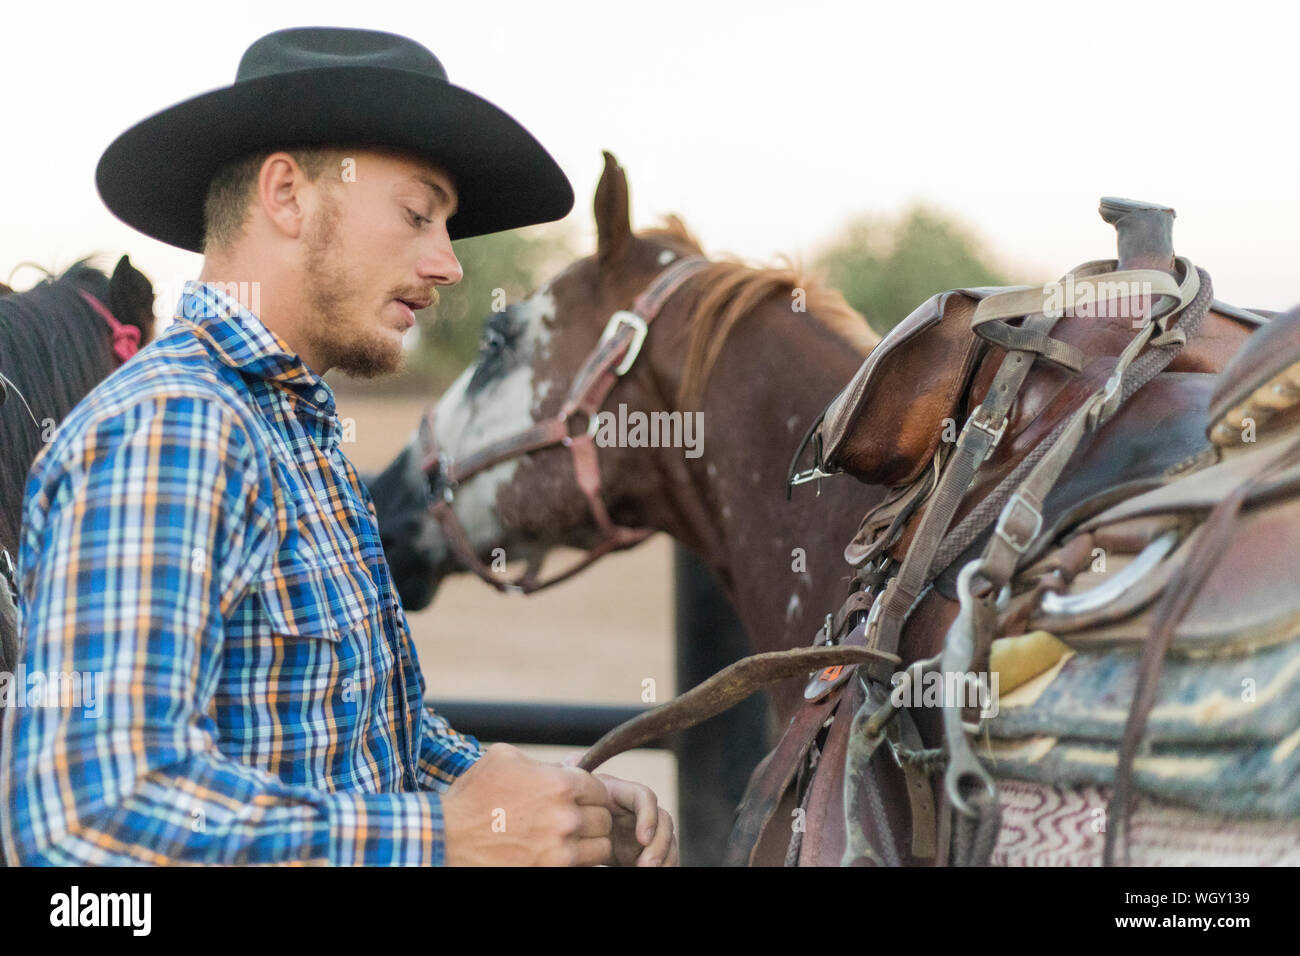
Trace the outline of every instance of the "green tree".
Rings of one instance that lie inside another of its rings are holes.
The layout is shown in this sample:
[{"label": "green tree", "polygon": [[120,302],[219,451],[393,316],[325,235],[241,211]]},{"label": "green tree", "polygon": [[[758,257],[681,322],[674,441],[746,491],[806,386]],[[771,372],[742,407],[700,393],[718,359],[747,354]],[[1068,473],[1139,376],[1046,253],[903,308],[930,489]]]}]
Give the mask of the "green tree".
[{"label": "green tree", "polygon": [[892,220],[866,215],[850,222],[816,259],[816,265],[826,273],[828,282],[842,292],[850,304],[868,318],[874,329],[883,334],[908,315],[917,306],[937,292],[962,287],[1009,284],[974,237],[961,224],[941,212],[916,205]]}]

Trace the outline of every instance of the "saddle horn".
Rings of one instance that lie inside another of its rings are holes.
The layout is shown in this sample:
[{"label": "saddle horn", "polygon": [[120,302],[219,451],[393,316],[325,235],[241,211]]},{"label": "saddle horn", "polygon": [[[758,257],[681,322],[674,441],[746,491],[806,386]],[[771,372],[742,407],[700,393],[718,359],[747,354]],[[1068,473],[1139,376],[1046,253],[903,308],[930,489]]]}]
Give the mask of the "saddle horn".
[{"label": "saddle horn", "polygon": [[1115,227],[1117,234],[1118,270],[1141,269],[1154,269],[1172,273],[1174,269],[1174,254],[1172,238],[1173,221],[1176,215],[1174,208],[1152,203],[1114,197],[1101,197],[1099,211],[1103,220]]}]

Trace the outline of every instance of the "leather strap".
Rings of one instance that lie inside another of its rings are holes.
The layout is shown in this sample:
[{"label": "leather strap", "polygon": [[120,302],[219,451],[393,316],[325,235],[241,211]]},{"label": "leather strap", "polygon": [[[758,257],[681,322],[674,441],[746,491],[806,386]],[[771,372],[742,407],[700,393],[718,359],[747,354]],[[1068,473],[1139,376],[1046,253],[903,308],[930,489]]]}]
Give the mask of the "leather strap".
[{"label": "leather strap", "polygon": [[879,505],[864,516],[854,537],[845,548],[844,558],[852,567],[858,567],[876,558],[896,542],[918,507],[927,500],[938,483],[946,457],[944,444],[939,447],[934,458],[934,465],[925,478],[913,482],[900,491],[894,491]]},{"label": "leather strap", "polygon": [[1201,589],[1226,549],[1235,521],[1252,490],[1280,471],[1300,461],[1300,441],[1296,441],[1282,455],[1263,462],[1260,469],[1237,485],[1230,494],[1216,505],[1202,526],[1199,538],[1183,566],[1165,589],[1154,613],[1149,636],[1145,642],[1133,701],[1127,719],[1116,770],[1115,783],[1107,813],[1109,819],[1103,850],[1103,865],[1114,865],[1117,845],[1123,847],[1123,864],[1128,864],[1127,828],[1133,800],[1133,777],[1137,751],[1154,703],[1163,664],[1177,626],[1200,593]]},{"label": "leather strap", "polygon": [[741,659],[669,702],[641,713],[606,734],[587,751],[576,766],[591,772],[616,754],[642,746],[672,733],[690,728],[744,700],[768,684],[830,666],[860,664],[883,660],[894,664],[901,663],[896,656],[861,646],[819,646],[761,653]]},{"label": "leather strap", "polygon": [[803,704],[795,713],[777,745],[751,777],[738,808],[736,821],[728,840],[723,863],[728,866],[751,866],[760,837],[795,777],[804,759],[822,727],[837,709],[847,684],[842,684],[819,702]]},{"label": "leather strap", "polygon": [[[1004,508],[983,562],[972,562],[971,572],[979,571],[980,583],[973,586],[970,573],[963,572],[968,592],[963,601],[963,611],[949,633],[949,643],[959,636],[964,645],[962,672],[985,660],[994,620],[993,603],[999,586],[1009,579],[1017,561],[1042,529],[1042,502],[1085,432],[1096,428],[1117,411],[1121,402],[1170,361],[1193,329],[1170,331],[1167,322],[1201,294],[1202,279],[1208,296],[1208,278],[1185,259],[1178,260],[1184,278],[1180,284],[1167,274],[1150,270],[1115,272],[1109,264],[1087,263],[1068,276],[1062,303],[1048,303],[1046,289],[1015,290],[983,299],[972,319],[972,329],[1008,349],[983,403],[971,413],[932,495],[897,576],[888,583],[869,622],[868,646],[895,654],[904,623],[934,574],[933,564],[948,528],[976,473],[1000,439],[1010,411],[1035,357],[1040,355],[1068,367],[1082,367],[1083,355],[1048,336],[1066,309],[1099,299],[1099,284],[1088,277],[1106,272],[1112,299],[1136,289],[1165,299],[1151,310],[1152,317],[1122,352],[1110,381],[1081,406]],[[949,768],[948,800],[965,816],[997,812],[996,789],[969,750],[959,716],[945,714],[945,739],[955,762]],[[1162,347],[1156,361],[1144,361],[1140,375],[1127,374],[1149,342]],[[978,854],[988,842],[986,820],[973,829],[962,823],[956,830],[979,841]],[[960,786],[973,777],[980,785],[980,799],[968,803]],[[883,686],[890,672],[878,663],[871,668],[871,678]],[[870,737],[859,734],[860,747],[876,748],[881,740],[878,733]],[[1001,323],[1001,319],[1026,316],[1018,330]],[[958,860],[970,860],[970,846],[957,851]]]},{"label": "leather strap", "polygon": [[[1173,313],[1186,304],[1177,279],[1164,271],[1148,269],[1115,270],[1116,260],[1092,260],[1077,267],[1057,281],[1041,287],[1017,289],[989,296],[980,302],[972,319],[972,327],[976,328],[988,322],[1034,314],[1045,314],[1060,318],[1067,312],[1078,313],[1123,298],[1133,298],[1137,292],[1162,297],[1165,301],[1151,310],[1151,318]],[[1190,261],[1180,256],[1177,261],[1185,270],[1190,268]]]},{"label": "leather strap", "polygon": [[[933,559],[978,469],[989,456],[1001,437],[1012,404],[1032,365],[1033,352],[1011,351],[1006,354],[995,376],[984,403],[972,413],[960,435],[896,577],[890,581],[882,595],[874,632],[868,634],[868,645],[896,653],[905,620],[931,578],[930,570]],[[1036,315],[1025,318],[1022,328],[1045,335],[1058,321],[1056,317]],[[872,677],[882,683],[888,682],[888,672],[879,667],[872,670]]]},{"label": "leather strap", "polygon": [[1207,311],[1212,289],[1208,275],[1190,266],[1182,287],[1182,296],[1197,307],[1187,310],[1185,327],[1179,326],[1180,336],[1159,346],[1141,368],[1135,366],[1136,358],[1148,344],[1157,342],[1167,334],[1163,319],[1146,324],[1122,352],[1105,387],[1091,396],[1071,417],[1032,470],[1021,482],[1004,507],[983,557],[981,575],[998,588],[1010,580],[1017,564],[1042,529],[1044,501],[1085,434],[1096,430],[1114,415],[1124,401],[1172,362],[1189,336],[1196,332]]},{"label": "leather strap", "polygon": [[1041,357],[1073,372],[1080,372],[1085,361],[1082,351],[1073,346],[1042,333],[996,321],[986,323],[979,328],[979,334],[988,341],[1009,351],[1021,351],[1032,352]]},{"label": "leather strap", "polygon": [[[946,674],[987,669],[989,649],[996,633],[996,595],[1012,578],[1018,564],[1043,529],[1042,504],[1085,434],[1108,421],[1126,399],[1169,364],[1207,314],[1212,293],[1209,276],[1182,260],[1186,268],[1180,301],[1186,296],[1185,321],[1175,337],[1165,326],[1172,313],[1144,325],[1122,353],[1105,387],[1094,394],[1073,414],[1045,454],[1008,500],[981,558],[966,565],[959,576],[958,589],[962,609],[946,638],[943,659]],[[1000,810],[995,782],[971,752],[957,709],[949,703],[944,710],[945,743],[950,757],[946,786],[948,799],[957,812],[952,859],[959,865],[984,865],[995,843]],[[1159,343],[1155,352],[1146,354],[1139,366],[1137,358],[1148,343]],[[970,796],[962,792],[963,781],[974,781],[978,787]]]},{"label": "leather strap", "polygon": [[[935,857],[937,852],[937,823],[935,802],[929,773],[911,760],[901,760],[910,807],[912,855],[919,859],[930,859]],[[896,756],[898,743],[914,752],[921,750],[924,741],[909,710],[899,712],[898,720],[889,726],[888,731],[892,734],[896,732],[898,739],[894,740]]]}]

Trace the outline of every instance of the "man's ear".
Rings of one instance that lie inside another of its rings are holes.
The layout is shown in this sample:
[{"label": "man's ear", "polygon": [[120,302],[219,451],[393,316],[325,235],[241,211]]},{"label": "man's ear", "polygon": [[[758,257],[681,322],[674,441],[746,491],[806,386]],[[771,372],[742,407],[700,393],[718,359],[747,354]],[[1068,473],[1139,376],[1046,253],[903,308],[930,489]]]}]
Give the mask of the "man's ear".
[{"label": "man's ear", "polygon": [[303,190],[309,183],[305,173],[291,154],[284,150],[268,154],[258,172],[254,201],[261,207],[264,215],[280,229],[295,237],[300,237],[306,224],[307,213],[302,204]]}]

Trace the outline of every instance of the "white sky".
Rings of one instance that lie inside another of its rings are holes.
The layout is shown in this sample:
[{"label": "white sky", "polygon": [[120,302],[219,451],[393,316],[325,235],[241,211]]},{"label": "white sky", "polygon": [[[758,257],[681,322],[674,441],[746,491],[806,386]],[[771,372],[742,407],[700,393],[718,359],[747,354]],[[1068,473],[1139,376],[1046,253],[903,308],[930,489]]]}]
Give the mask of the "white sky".
[{"label": "white sky", "polygon": [[[1294,3],[1021,3],[715,2],[441,2],[225,2],[204,7],[165,3],[63,3],[8,6],[0,79],[0,281],[23,259],[61,268],[90,251],[127,252],[164,293],[158,311],[169,311],[180,282],[198,273],[199,258],[148,239],[114,220],[97,197],[92,177],[100,152],[119,132],[162,107],[231,82],[239,57],[256,37],[281,27],[318,24],[369,27],[403,33],[427,45],[442,61],[452,81],[494,101],[532,131],[568,173],[579,199],[570,223],[589,249],[594,232],[589,210],[605,147],[629,170],[635,225],[650,226],[663,212],[678,211],[710,250],[766,260],[781,252],[809,256],[853,213],[892,213],[919,199],[958,215],[1024,280],[1050,279],[1080,261],[1114,255],[1113,231],[1095,213],[1100,195],[1160,201],[1176,207],[1175,247],[1211,272],[1218,297],[1247,306],[1282,308],[1300,302],[1300,200]],[[14,283],[25,288],[37,275],[24,270]]]}]

